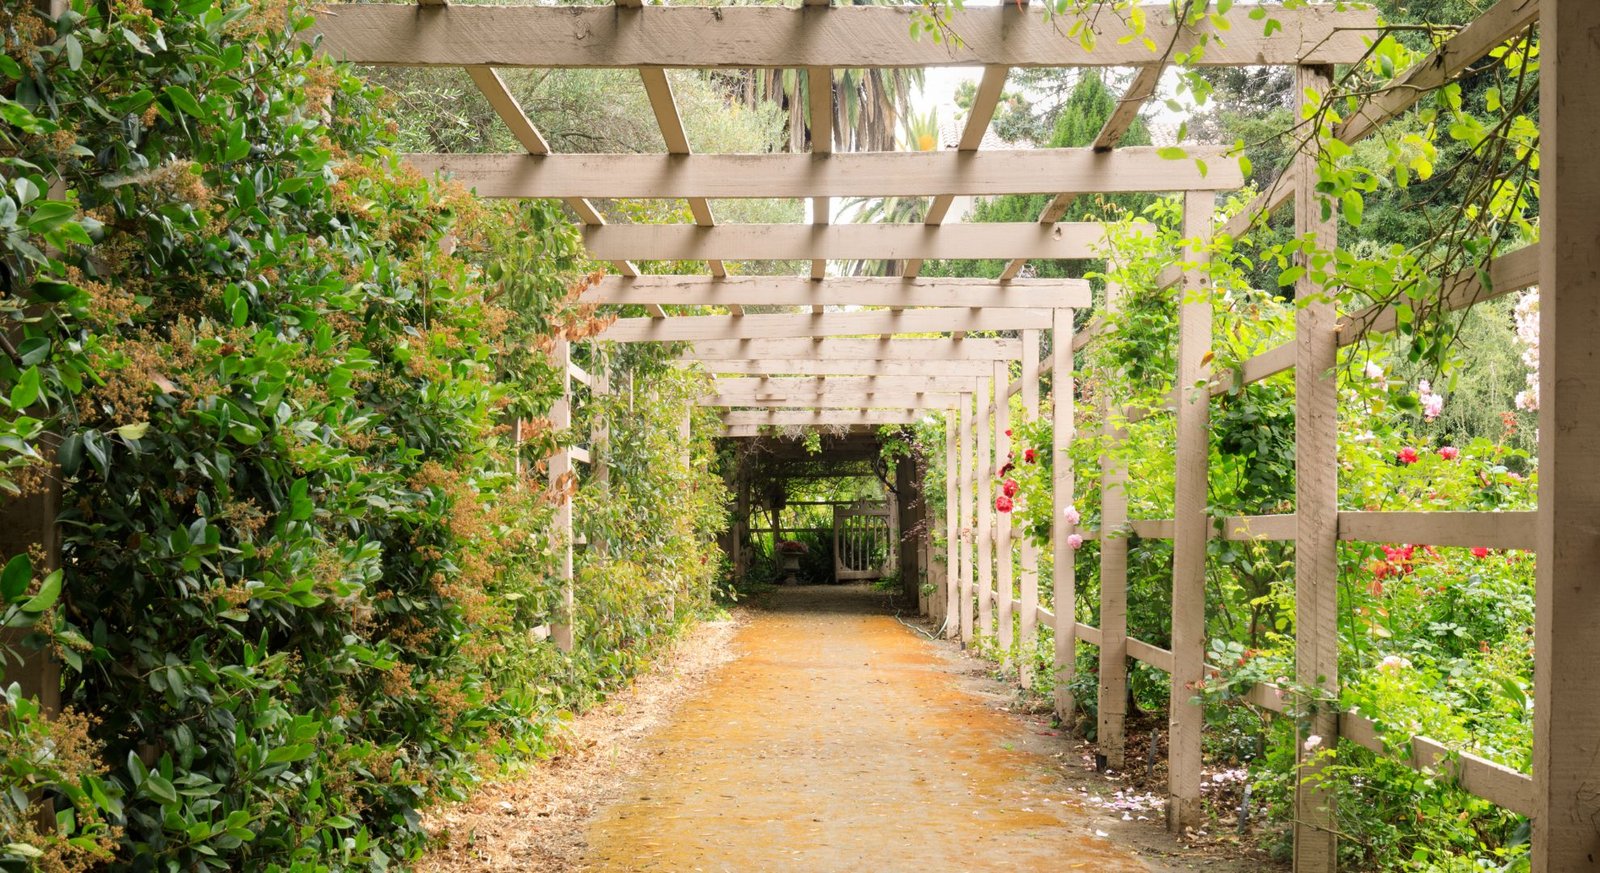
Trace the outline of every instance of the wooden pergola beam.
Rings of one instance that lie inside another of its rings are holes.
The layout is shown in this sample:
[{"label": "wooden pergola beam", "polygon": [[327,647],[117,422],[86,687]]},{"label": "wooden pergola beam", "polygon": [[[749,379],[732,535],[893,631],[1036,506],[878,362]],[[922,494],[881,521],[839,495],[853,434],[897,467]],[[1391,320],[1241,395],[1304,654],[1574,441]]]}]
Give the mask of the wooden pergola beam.
[{"label": "wooden pergola beam", "polygon": [[[815,155],[830,155],[833,151],[834,127],[834,107],[833,71],[825,67],[811,67],[806,70],[811,124],[811,152]],[[831,223],[831,199],[825,195],[811,198],[812,224],[820,226]],[[811,262],[811,279],[822,279],[826,277],[826,258],[813,258]],[[817,304],[812,311],[821,311],[821,304]],[[808,5],[814,5],[811,0],[807,0]]]},{"label": "wooden pergola beam", "polygon": [[[1009,68],[1004,66],[987,66],[984,70],[967,117],[957,149],[961,153],[970,153],[978,150],[996,111],[1009,73]],[[924,218],[925,224],[935,226],[942,223],[954,201],[954,196],[946,194],[934,198]],[[921,257],[906,260],[901,274],[908,277],[918,276],[922,263]]]},{"label": "wooden pergola beam", "polygon": [[619,305],[663,305],[738,306],[763,305],[810,306],[824,305],[922,307],[1047,308],[1057,306],[1087,307],[1088,303],[1063,302],[1088,299],[1089,283],[1085,280],[1019,280],[1003,284],[981,279],[836,277],[819,281],[795,276],[748,276],[714,279],[701,276],[655,275],[632,278],[606,277],[586,288],[579,300],[584,303]]},{"label": "wooden pergola beam", "polygon": [[696,399],[696,405],[710,407],[763,407],[806,410],[819,409],[945,409],[957,406],[960,394],[926,392],[887,394],[863,393],[847,394],[775,396],[721,395],[704,395]]},{"label": "wooden pergola beam", "polygon": [[705,227],[665,224],[631,224],[589,228],[584,231],[585,246],[594,257],[602,259],[657,260],[803,260],[809,257],[823,260],[894,259],[980,259],[1011,256],[1062,259],[1088,259],[1102,254],[1107,238],[1105,224],[1094,222],[1047,224],[1016,222],[931,226],[923,224],[857,224],[822,226],[802,224],[758,224]]},{"label": "wooden pergola beam", "polygon": [[715,379],[712,384],[712,393],[724,396],[755,396],[778,395],[790,397],[807,395],[822,396],[838,393],[851,394],[889,393],[900,394],[917,394],[934,392],[970,391],[972,387],[971,381],[930,376],[843,376],[839,377],[784,377],[750,378],[740,377]]},{"label": "wooden pergola beam", "polygon": [[[665,69],[643,67],[639,72],[653,112],[656,118],[669,154],[676,155],[688,155],[692,152]],[[688,198],[688,205],[696,224],[703,227],[712,227],[715,222],[708,202],[703,198]],[[725,276],[726,272],[720,260],[709,260],[708,267],[713,276]]]},{"label": "wooden pergola beam", "polygon": [[[476,86],[529,155],[546,155],[551,153],[548,143],[532,122],[504,81],[491,66],[469,66],[466,71]],[[567,203],[583,224],[591,226],[604,226],[604,219],[587,199],[580,197],[566,198]],[[638,272],[635,266],[624,259],[612,262],[615,269],[624,276],[637,276]]]},{"label": "wooden pergola beam", "polygon": [[809,426],[831,426],[907,424],[921,420],[930,411],[917,409],[876,409],[872,410],[810,410],[729,411],[723,414],[722,423],[726,426],[776,426],[780,427]]},{"label": "wooden pergola beam", "polygon": [[1050,325],[1049,309],[965,309],[935,309],[745,315],[741,317],[721,315],[680,317],[671,319],[625,318],[615,321],[599,335],[599,339],[621,342],[667,342],[798,338],[935,333],[954,331],[1038,329]]},{"label": "wooden pergola beam", "polygon": [[1021,351],[1020,341],[1015,339],[967,339],[913,338],[867,339],[826,338],[810,339],[709,340],[696,342],[680,356],[680,360],[720,361],[811,358],[821,360],[938,362],[946,360],[985,361],[1017,359]]},{"label": "wooden pergola beam", "polygon": [[[1091,146],[1094,151],[1104,153],[1114,149],[1138,115],[1144,104],[1155,92],[1165,68],[1161,63],[1141,67],[1111,115],[1106,120]],[[1060,221],[1077,197],[1079,192],[1060,192],[1041,210],[1040,224],[1050,224]],[[1019,257],[1008,262],[999,278],[1003,281],[1009,281],[1019,274],[1028,259]]]},{"label": "wooden pergola beam", "polygon": [[911,376],[962,379],[984,377],[992,366],[984,361],[944,360],[854,360],[845,358],[821,360],[807,359],[724,360],[708,361],[679,361],[683,366],[698,366],[713,373],[759,376],[840,376],[885,377]]},{"label": "wooden pergola beam", "polygon": [[[948,26],[962,42],[907,39],[915,7],[846,6],[837,8],[729,7],[658,7],[619,9],[614,7],[462,6],[436,10],[371,2],[322,7],[308,39],[320,38],[323,53],[358,64],[463,67],[473,65],[554,68],[796,68],[819,67],[873,68],[994,65],[1016,67],[1107,67],[1149,64],[1154,58],[1140,36],[1181,53],[1191,50],[1210,25],[1176,34],[1167,4],[1147,6],[1145,33],[1135,34],[1119,15],[1098,16],[1094,47],[1063,37],[1059,22],[1011,5],[954,10]],[[1266,36],[1265,25],[1234,14],[1230,31],[1195,54],[1194,63],[1206,66],[1355,63],[1366,55],[1366,41],[1377,36],[1376,15],[1369,11],[1338,11],[1324,4],[1296,9],[1274,8],[1269,18],[1283,30]]]},{"label": "wooden pergola beam", "polygon": [[[1194,147],[1185,159],[1162,159],[1154,148],[1131,148],[1104,155],[1087,148],[990,151],[966,154],[890,152],[840,153],[822,159],[807,154],[681,155],[615,154],[566,154],[538,156],[506,154],[410,154],[405,159],[421,173],[445,175],[489,198],[614,198],[623,199],[858,197],[1028,194],[1067,190],[1089,193],[1127,193],[1233,189],[1242,186],[1242,172],[1220,147]],[[1206,160],[1209,172],[1202,174],[1194,159]]]}]

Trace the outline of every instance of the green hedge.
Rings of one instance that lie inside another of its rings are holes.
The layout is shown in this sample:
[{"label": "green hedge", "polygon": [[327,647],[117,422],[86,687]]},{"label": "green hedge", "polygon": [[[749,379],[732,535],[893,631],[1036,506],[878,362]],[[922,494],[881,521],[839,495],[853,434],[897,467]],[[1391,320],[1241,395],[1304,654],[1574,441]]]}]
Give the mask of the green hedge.
[{"label": "green hedge", "polygon": [[[645,549],[620,543],[586,565],[580,651],[570,658],[527,636],[548,618],[556,593],[546,526],[553,504],[538,460],[572,436],[538,426],[559,386],[542,353],[558,335],[581,340],[602,324],[567,291],[585,264],[574,232],[552,203],[496,208],[407,171],[389,151],[385,98],[339,67],[315,59],[294,33],[310,22],[285,4],[222,0],[78,0],[59,22],[46,22],[17,2],[0,11],[1,228],[0,487],[13,496],[48,487],[53,448],[63,474],[62,573],[36,573],[40,556],[5,556],[4,622],[48,646],[65,667],[66,716],[45,720],[13,692],[0,707],[0,868],[75,869],[108,861],[116,869],[229,870],[382,868],[422,848],[418,809],[459,795],[499,759],[540,752],[559,713],[611,688],[710,588],[710,534],[720,523],[720,485],[691,456],[650,467],[656,493],[627,517],[652,540]],[[604,567],[644,567],[656,550],[673,552],[676,599],[633,619],[626,639],[583,631],[606,626],[605,604],[625,601],[627,575]],[[518,475],[507,422],[519,417],[534,424]],[[679,383],[657,360],[629,363],[666,387]],[[57,828],[36,827],[38,804],[55,801]]]}]

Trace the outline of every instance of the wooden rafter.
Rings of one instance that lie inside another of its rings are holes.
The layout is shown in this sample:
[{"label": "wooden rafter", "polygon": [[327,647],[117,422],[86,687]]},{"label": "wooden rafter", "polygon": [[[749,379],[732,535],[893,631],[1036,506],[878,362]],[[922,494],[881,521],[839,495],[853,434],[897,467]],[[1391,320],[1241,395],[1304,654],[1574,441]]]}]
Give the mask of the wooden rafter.
[{"label": "wooden rafter", "polygon": [[[823,161],[806,154],[758,154],[732,155],[556,154],[541,156],[502,154],[411,154],[406,161],[425,174],[442,173],[490,198],[780,198],[824,196],[856,197],[1033,194],[1045,189],[1100,193],[1124,193],[1235,189],[1244,181],[1236,161],[1226,160],[1226,150],[1214,147],[1189,148],[1190,159],[1164,159],[1152,148],[1131,148],[1104,155],[1089,149],[994,150],[968,154],[879,152],[835,154]],[[1202,174],[1194,159],[1206,160],[1209,170]]]},{"label": "wooden rafter", "polygon": [[905,424],[916,422],[928,413],[924,410],[907,408],[902,410],[875,409],[871,410],[836,410],[797,411],[787,410],[759,411],[731,411],[723,414],[722,421],[725,426],[777,426],[782,427]]},{"label": "wooden rafter", "polygon": [[1017,307],[1088,306],[1089,285],[1086,280],[1017,280],[1004,285],[984,279],[836,277],[820,281],[791,276],[749,276],[712,279],[700,276],[661,275],[630,278],[607,277],[585,289],[580,302],[617,305],[704,305],[708,306],[763,305],[808,306],[833,305],[911,307],[961,306],[994,308]]},{"label": "wooden rafter", "polygon": [[670,319],[626,318],[615,321],[598,336],[605,340],[623,342],[668,342],[852,336],[933,333],[961,330],[1018,330],[1050,326],[1051,312],[1043,309],[931,309],[748,315],[741,317],[715,315],[679,317]]},{"label": "wooden rafter", "polygon": [[712,385],[712,393],[724,396],[822,396],[836,393],[855,394],[885,393],[916,394],[932,392],[944,393],[972,389],[971,381],[930,376],[908,376],[777,377],[759,378],[736,377],[714,379]]},{"label": "wooden rafter", "polygon": [[799,224],[759,224],[710,227],[652,224],[613,225],[585,229],[585,245],[596,258],[640,260],[802,260],[808,257],[833,260],[928,258],[951,259],[978,259],[1011,256],[1062,259],[1084,259],[1098,256],[1107,242],[1105,225],[1099,222],[1062,223],[1049,225],[1020,222],[930,226],[922,224],[871,224],[818,226]]},{"label": "wooden rafter", "polygon": [[[1097,152],[1109,152],[1115,148],[1139,114],[1144,104],[1155,92],[1165,67],[1159,64],[1141,67],[1111,115],[1106,120],[1090,147]],[[1060,221],[1080,192],[1059,192],[1042,211],[1039,220],[1040,224],[1051,224]],[[1007,263],[999,278],[1003,281],[1009,281],[1019,274],[1028,259],[1018,257]]]},{"label": "wooden rafter", "polygon": [[[985,67],[957,147],[957,152],[966,153],[977,151],[992,120],[1002,94],[1010,69],[1001,65]],[[935,197],[923,219],[927,225],[941,225],[954,201],[954,196],[946,194]],[[921,258],[907,259],[901,274],[908,277],[918,276],[922,263]]]},{"label": "wooden rafter", "polygon": [[[1013,5],[968,8],[954,12],[949,27],[963,38],[960,45],[906,37],[916,6],[844,6],[820,10],[776,7],[652,7],[620,11],[610,6],[459,6],[441,10],[373,3],[323,6],[307,39],[322,38],[321,49],[336,58],[362,64],[461,67],[475,65],[556,68],[698,67],[703,68],[868,68],[989,65],[1017,67],[1121,67],[1150,63],[1151,53],[1119,16],[1100,16],[1093,48],[1062,36],[1059,22]],[[1359,62],[1377,31],[1374,12],[1337,10],[1326,4],[1272,10],[1281,32],[1265,36],[1263,22],[1240,22],[1194,57],[1197,65],[1222,66]],[[1175,35],[1167,4],[1148,6],[1145,36],[1162,46],[1174,41],[1176,52],[1188,52],[1209,26]]]},{"label": "wooden rafter", "polygon": [[814,358],[820,360],[937,362],[944,360],[983,361],[1016,359],[1020,354],[1020,341],[1013,339],[965,339],[961,340],[912,338],[871,339],[824,338],[809,339],[708,340],[696,342],[680,356],[680,360],[722,361]]},{"label": "wooden rafter", "polygon": [[[813,155],[831,155],[833,151],[834,79],[832,69],[824,67],[813,67],[806,70],[811,124],[811,150]],[[812,221],[813,225],[828,225],[831,221],[831,199],[825,195],[811,198]],[[820,280],[826,277],[826,258],[813,258],[811,262],[811,278]],[[812,311],[821,311],[821,304],[817,304]],[[808,5],[826,5],[826,2],[815,4],[807,0]]]},{"label": "wooden rafter", "polygon": [[915,376],[933,378],[969,379],[984,377],[992,366],[986,361],[960,360],[883,360],[838,358],[823,360],[807,358],[771,358],[751,360],[727,360],[681,361],[682,366],[697,366],[714,373],[766,376],[790,375],[801,376],[845,376],[878,377]]},{"label": "wooden rafter", "polygon": [[[476,86],[529,155],[547,155],[551,153],[548,143],[531,121],[504,81],[491,66],[470,66],[466,70]],[[583,224],[590,226],[604,226],[604,219],[586,198],[572,197],[565,200]],[[638,270],[624,259],[611,262],[622,276],[638,276]]]},{"label": "wooden rafter", "polygon": [[807,410],[816,409],[943,409],[957,406],[960,394],[931,392],[915,393],[841,393],[820,395],[770,395],[762,396],[740,395],[704,395],[696,399],[696,405],[711,407],[740,407]]},{"label": "wooden rafter", "polygon": [[[658,68],[642,68],[639,72],[669,153],[673,155],[688,155],[692,152],[666,71]],[[697,226],[712,227],[715,223],[709,203],[703,198],[691,197],[686,200]],[[709,260],[708,267],[713,276],[725,276],[726,272],[720,260]]]}]

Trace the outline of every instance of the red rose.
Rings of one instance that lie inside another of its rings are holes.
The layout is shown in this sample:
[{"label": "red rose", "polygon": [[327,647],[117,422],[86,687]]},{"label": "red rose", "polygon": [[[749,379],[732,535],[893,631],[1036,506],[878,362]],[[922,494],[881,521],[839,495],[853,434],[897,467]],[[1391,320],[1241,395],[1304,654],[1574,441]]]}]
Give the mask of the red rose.
[{"label": "red rose", "polygon": [[1035,463],[1037,456],[1035,450],[1032,448],[1027,448],[1024,453],[1024,460],[1028,463]]},{"label": "red rose", "polygon": [[1019,489],[1018,483],[1013,479],[1006,479],[1002,486],[1002,492],[1005,497],[1014,497]]},{"label": "red rose", "polygon": [[1487,558],[1490,552],[1488,548],[1479,546],[1480,547],[1474,547],[1470,550],[1473,557],[1479,559]]},{"label": "red rose", "polygon": [[1005,513],[1011,512],[1013,508],[1013,503],[1012,498],[1003,494],[996,498],[995,503],[995,507],[997,511]]},{"label": "red rose", "polygon": [[999,469],[998,474],[999,477],[1004,477],[1014,468],[1014,464],[1008,462]]},{"label": "red rose", "polygon": [[1010,437],[1013,433],[1012,429],[1008,428],[1004,432],[1005,436]]},{"label": "red rose", "polygon": [[1398,452],[1397,459],[1401,464],[1409,465],[1418,462],[1419,456],[1415,448],[1409,447],[1405,447]]}]

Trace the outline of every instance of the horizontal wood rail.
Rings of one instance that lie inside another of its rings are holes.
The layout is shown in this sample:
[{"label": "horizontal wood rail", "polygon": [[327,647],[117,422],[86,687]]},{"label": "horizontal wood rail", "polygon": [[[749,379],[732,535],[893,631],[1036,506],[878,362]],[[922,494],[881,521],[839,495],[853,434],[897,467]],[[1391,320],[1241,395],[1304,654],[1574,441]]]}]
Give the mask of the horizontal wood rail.
[{"label": "horizontal wood rail", "polygon": [[698,306],[777,305],[796,306],[827,305],[920,307],[1047,308],[1059,305],[1088,306],[1090,287],[1086,280],[1016,280],[1005,284],[982,279],[835,277],[817,280],[792,276],[746,276],[717,278],[681,275],[654,275],[632,278],[608,276],[589,286],[579,298],[582,303],[625,305],[689,305]]},{"label": "horizontal wood rail", "polygon": [[718,361],[811,358],[819,360],[880,361],[913,361],[934,364],[939,361],[977,361],[1014,360],[1021,355],[1020,341],[1012,339],[955,339],[891,338],[869,339],[827,338],[788,338],[783,339],[715,340],[697,341],[680,356],[680,360]]},{"label": "horizontal wood rail", "polygon": [[676,317],[667,319],[625,318],[616,320],[599,335],[602,339],[623,342],[667,342],[831,337],[938,333],[959,330],[1007,331],[1048,327],[1052,311],[1037,309],[969,309],[943,308],[849,312],[753,314],[737,318],[718,315]]},{"label": "horizontal wood rail", "polygon": [[[762,260],[797,261],[809,259],[838,260],[982,259],[1000,257],[1022,257],[1046,259],[1086,259],[1100,256],[1106,244],[1106,227],[1098,222],[1042,224],[997,222],[933,226],[922,224],[844,224],[840,225],[756,224],[707,227],[666,224],[615,224],[585,228],[584,243],[593,257],[606,260],[623,259],[635,261]],[[1056,301],[1053,305],[1088,306],[1087,294],[1080,302]]]},{"label": "horizontal wood rail", "polygon": [[[1219,148],[1191,149],[1191,160],[1161,158],[1151,147],[1098,154],[1088,149],[1049,149],[972,152],[858,152],[819,157],[807,154],[706,154],[684,155],[626,154],[407,154],[404,160],[422,174],[446,176],[487,198],[794,198],[810,196],[859,197],[1032,194],[1059,185],[1094,193],[1236,189],[1243,181],[1236,163]],[[1202,175],[1195,160],[1207,161],[1210,170]]]},{"label": "horizontal wood rail", "polygon": [[[1093,50],[1062,35],[1061,25],[1024,6],[973,7],[953,11],[949,25],[961,43],[907,38],[915,7],[633,7],[462,6],[420,9],[402,4],[355,3],[322,7],[308,39],[319,38],[322,52],[358,64],[417,66],[473,66],[568,68],[682,67],[707,68],[862,68],[984,65],[1066,67],[1146,66],[1157,59],[1138,37],[1187,53],[1196,46],[1196,31],[1175,32],[1167,5],[1147,7],[1148,29],[1136,36],[1118,15],[1101,17]],[[1377,36],[1376,18],[1371,12],[1338,12],[1322,5],[1297,9],[1275,9],[1270,17],[1282,25],[1282,32],[1267,36],[1263,23],[1241,21],[1193,56],[1196,64],[1212,66],[1357,62],[1366,55],[1366,40]]]}]

